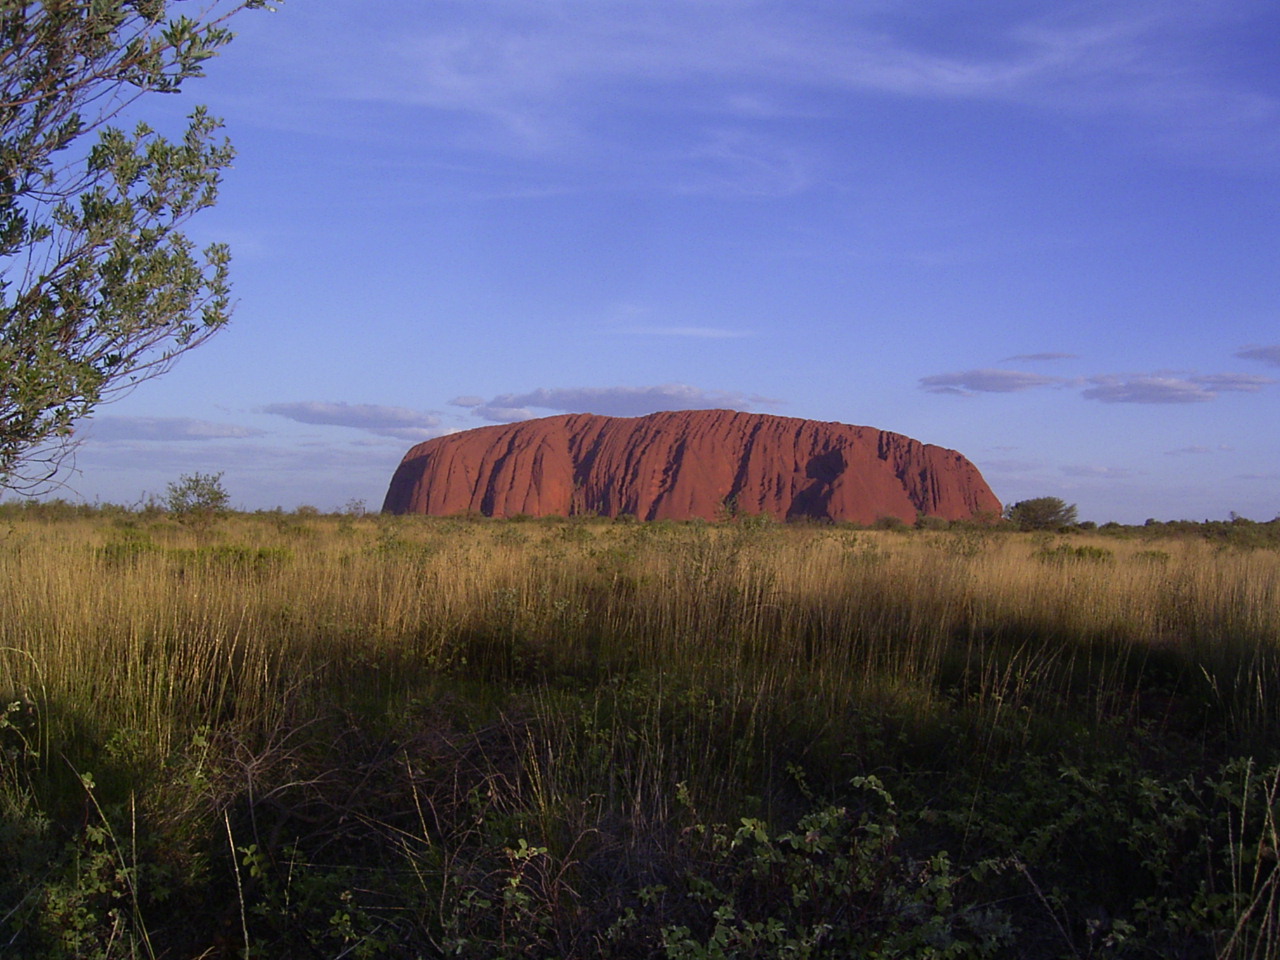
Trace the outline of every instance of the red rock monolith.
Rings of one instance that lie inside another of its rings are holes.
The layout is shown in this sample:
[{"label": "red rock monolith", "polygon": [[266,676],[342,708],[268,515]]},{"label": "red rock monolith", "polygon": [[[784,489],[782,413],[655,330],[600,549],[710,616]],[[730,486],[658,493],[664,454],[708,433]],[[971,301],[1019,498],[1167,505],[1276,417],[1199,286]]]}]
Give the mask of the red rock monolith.
[{"label": "red rock monolith", "polygon": [[958,452],[869,427],[723,410],[662,412],[635,418],[572,414],[480,428],[428,440],[411,448],[393,476],[382,511],[442,515],[476,513],[494,517],[596,514],[611,517],[627,513],[646,520],[718,519],[731,512],[869,524],[886,516],[912,522],[921,514],[950,520],[998,516],[1002,507],[975,466]]}]

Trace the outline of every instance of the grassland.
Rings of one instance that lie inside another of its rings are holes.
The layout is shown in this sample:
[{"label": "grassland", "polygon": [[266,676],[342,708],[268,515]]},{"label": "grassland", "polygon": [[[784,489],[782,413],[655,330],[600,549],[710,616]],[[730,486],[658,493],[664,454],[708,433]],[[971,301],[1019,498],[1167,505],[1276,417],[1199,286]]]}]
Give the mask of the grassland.
[{"label": "grassland", "polygon": [[1262,524],[1214,540],[1189,527],[1025,535],[979,528],[883,531],[773,525],[749,517],[723,526],[244,514],[195,532],[158,513],[9,509],[0,515],[0,955],[20,957],[1280,957],[1276,818],[1280,773],[1280,532]]}]

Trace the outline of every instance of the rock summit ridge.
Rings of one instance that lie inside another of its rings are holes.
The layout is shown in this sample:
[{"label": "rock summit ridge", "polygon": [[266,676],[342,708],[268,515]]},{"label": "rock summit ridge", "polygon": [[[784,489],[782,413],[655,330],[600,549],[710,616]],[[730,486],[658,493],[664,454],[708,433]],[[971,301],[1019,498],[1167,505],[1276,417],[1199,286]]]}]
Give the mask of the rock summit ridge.
[{"label": "rock summit ridge", "polygon": [[429,440],[410,448],[393,476],[382,511],[442,515],[474,513],[497,517],[595,514],[610,517],[628,513],[644,520],[718,519],[731,512],[869,524],[886,516],[912,522],[920,514],[951,520],[1000,515],[1001,505],[975,466],[958,452],[871,427],[725,410],[666,411],[633,418],[570,414],[478,428]]}]

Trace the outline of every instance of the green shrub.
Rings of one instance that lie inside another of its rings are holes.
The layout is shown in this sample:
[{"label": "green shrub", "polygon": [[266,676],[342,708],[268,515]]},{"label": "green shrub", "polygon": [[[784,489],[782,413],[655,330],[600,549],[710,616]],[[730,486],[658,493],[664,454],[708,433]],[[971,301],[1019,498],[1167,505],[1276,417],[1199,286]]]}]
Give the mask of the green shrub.
[{"label": "green shrub", "polygon": [[198,572],[239,571],[258,574],[282,567],[293,559],[292,551],[282,547],[262,547],[256,548],[232,544],[220,544],[215,546],[171,550],[169,554],[179,575]]},{"label": "green shrub", "polygon": [[207,474],[197,473],[181,476],[179,480],[168,485],[165,500],[166,508],[175,519],[198,530],[205,530],[215,521],[227,513],[229,505],[229,495],[222,485],[222,473]]},{"label": "green shrub", "polygon": [[1107,549],[1090,545],[1073,546],[1065,542],[1051,547],[1047,545],[1041,548],[1034,554],[1037,559],[1049,563],[1081,562],[1108,563],[1114,559],[1114,553]]},{"label": "green shrub", "polygon": [[98,557],[108,566],[133,566],[143,557],[157,552],[161,549],[147,535],[131,529],[125,529],[122,537],[104,544],[98,551]]},{"label": "green shrub", "polygon": [[[794,829],[775,835],[761,819],[743,817],[736,828],[698,824],[684,833],[696,847],[682,883],[684,904],[665,904],[675,915],[692,914],[686,922],[663,927],[660,943],[668,960],[732,960],[738,958],[858,957],[862,958],[993,957],[1013,939],[1009,918],[996,907],[967,905],[957,893],[966,882],[1001,866],[988,860],[957,876],[945,851],[917,860],[901,848],[896,803],[876,776],[855,778],[851,786],[865,797],[865,809],[858,814],[843,806],[824,806],[800,818]],[[670,890],[650,890],[649,900],[669,896]]]},{"label": "green shrub", "polygon": [[884,515],[876,518],[871,527],[876,530],[891,531],[902,531],[908,529],[907,523],[899,517],[895,516]]}]

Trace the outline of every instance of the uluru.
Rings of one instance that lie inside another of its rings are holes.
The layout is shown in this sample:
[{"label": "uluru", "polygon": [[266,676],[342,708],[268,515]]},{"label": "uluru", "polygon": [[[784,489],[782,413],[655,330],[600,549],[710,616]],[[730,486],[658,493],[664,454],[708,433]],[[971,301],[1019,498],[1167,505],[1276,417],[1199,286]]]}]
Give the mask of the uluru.
[{"label": "uluru", "polygon": [[473,513],[496,517],[598,514],[609,518],[627,514],[646,520],[718,519],[731,512],[869,524],[888,516],[911,522],[921,515],[957,520],[999,515],[1001,505],[975,466],[958,452],[871,427],[724,410],[659,412],[638,418],[569,414],[473,429],[425,441],[410,449],[394,474],[383,507],[383,512],[446,515]]}]

